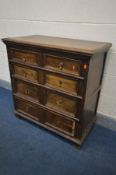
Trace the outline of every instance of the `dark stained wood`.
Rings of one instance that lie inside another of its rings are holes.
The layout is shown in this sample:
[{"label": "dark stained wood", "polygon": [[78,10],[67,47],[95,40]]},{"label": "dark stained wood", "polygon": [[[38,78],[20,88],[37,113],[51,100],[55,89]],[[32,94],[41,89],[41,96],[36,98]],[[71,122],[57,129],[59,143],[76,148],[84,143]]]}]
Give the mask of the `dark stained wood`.
[{"label": "dark stained wood", "polygon": [[38,96],[40,96],[39,93],[39,89],[37,87],[22,81],[18,80],[14,80],[14,84],[13,82],[14,87],[13,90],[14,88],[14,93],[17,93],[26,97],[27,98],[32,98],[38,101],[39,101],[40,97]]},{"label": "dark stained wood", "polygon": [[18,61],[24,63],[35,65],[39,65],[39,62],[40,54],[36,52],[30,52],[26,50],[14,49],[10,49],[10,53],[11,57],[14,61]]},{"label": "dark stained wood", "polygon": [[3,42],[6,43],[8,56],[14,103],[15,111],[16,115],[29,120],[69,140],[70,140],[79,145],[81,145],[95,122],[96,118],[96,113],[101,87],[102,80],[105,61],[107,52],[111,45],[110,43],[88,41],[72,39],[59,38],[55,37],[37,36],[28,36],[24,37],[19,37],[3,39]]},{"label": "dark stained wood", "polygon": [[46,96],[46,103],[45,105],[55,109],[61,111],[65,113],[68,113],[70,115],[75,115],[76,113],[76,109],[77,111],[76,106],[76,101],[73,99],[66,97],[65,97],[61,95],[55,94],[47,91]]},{"label": "dark stained wood", "polygon": [[27,115],[30,115],[28,116],[36,120],[39,120],[39,113],[40,111],[38,106],[32,103],[24,101],[25,100],[19,99],[18,100],[15,96],[16,109],[17,111]]},{"label": "dark stained wood", "polygon": [[16,43],[26,45],[40,46],[42,47],[58,49],[62,50],[78,52],[86,53],[91,54],[98,52],[104,52],[108,50],[111,46],[111,43],[100,42],[92,41],[83,40],[73,39],[61,38],[57,37],[41,36],[37,35],[33,35],[31,36],[15,37],[11,38],[7,38],[3,39],[4,42],[8,44],[9,43]]},{"label": "dark stained wood", "polygon": [[72,74],[80,75],[81,66],[81,62],[80,60],[76,61],[70,60],[69,58],[69,60],[64,58],[52,55],[47,54],[45,55],[44,53],[44,61],[45,59],[44,64],[44,66],[49,69],[52,69],[59,72],[63,72],[67,73]]},{"label": "dark stained wood", "polygon": [[14,75],[15,74],[20,77],[30,80],[37,82],[38,82],[38,76],[37,71],[27,68],[22,67],[18,65],[14,65],[13,67],[14,71]]},{"label": "dark stained wood", "polygon": [[46,86],[50,86],[54,88],[56,88],[60,90],[66,91],[70,93],[70,92],[75,95],[78,94],[79,87],[78,83],[79,84],[76,80],[72,80],[58,76],[48,73],[46,73],[45,76],[45,84]]},{"label": "dark stained wood", "polygon": [[60,115],[57,115],[51,112],[46,112],[45,115],[45,122],[44,120],[45,125],[49,126],[53,128],[69,135],[74,136],[75,125],[75,121],[70,119],[68,119]]}]

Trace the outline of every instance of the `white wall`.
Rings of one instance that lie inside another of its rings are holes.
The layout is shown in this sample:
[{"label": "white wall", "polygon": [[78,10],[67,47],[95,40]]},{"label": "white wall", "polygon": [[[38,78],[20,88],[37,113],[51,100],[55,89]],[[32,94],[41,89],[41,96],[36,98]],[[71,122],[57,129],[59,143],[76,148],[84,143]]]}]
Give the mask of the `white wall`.
[{"label": "white wall", "polygon": [[[84,39],[102,41],[111,42],[113,45],[109,52],[105,70],[103,83],[101,96],[100,98],[98,112],[116,118],[116,73],[116,0],[11,0],[0,0],[0,38],[11,36],[16,36],[34,34],[38,34],[55,36]],[[5,46],[0,41],[0,79],[5,80],[10,82],[7,60]]]}]

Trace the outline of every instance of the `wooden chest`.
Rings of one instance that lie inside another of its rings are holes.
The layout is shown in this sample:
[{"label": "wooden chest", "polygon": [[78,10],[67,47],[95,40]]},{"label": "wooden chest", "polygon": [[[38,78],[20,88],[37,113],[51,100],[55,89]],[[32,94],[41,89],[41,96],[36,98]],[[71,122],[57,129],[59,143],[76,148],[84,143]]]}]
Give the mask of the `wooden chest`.
[{"label": "wooden chest", "polygon": [[53,37],[41,36],[32,35],[34,36],[31,36],[8,38],[3,39],[3,41],[6,45],[7,49],[9,65],[12,87],[13,97],[14,101],[15,113],[18,116],[29,120],[37,124],[42,127],[47,129],[79,145],[81,145],[90,130],[96,119],[96,112],[100,91],[104,67],[106,57],[108,49],[111,47],[111,43],[95,42],[91,41],[77,40]]}]

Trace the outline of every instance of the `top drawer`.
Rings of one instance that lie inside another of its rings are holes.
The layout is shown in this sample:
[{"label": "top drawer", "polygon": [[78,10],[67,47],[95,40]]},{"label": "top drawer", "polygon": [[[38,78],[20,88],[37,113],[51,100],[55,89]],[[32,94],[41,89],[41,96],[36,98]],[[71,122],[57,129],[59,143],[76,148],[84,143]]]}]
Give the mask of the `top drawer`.
[{"label": "top drawer", "polygon": [[40,62],[40,54],[36,52],[34,52],[23,50],[15,49],[11,49],[10,54],[11,52],[11,56],[14,61],[16,61],[29,64],[38,65]]},{"label": "top drawer", "polygon": [[76,61],[64,58],[60,58],[60,57],[48,54],[44,54],[44,66],[49,69],[55,70],[57,71],[71,74],[80,75],[81,67],[81,61],[79,60]]}]

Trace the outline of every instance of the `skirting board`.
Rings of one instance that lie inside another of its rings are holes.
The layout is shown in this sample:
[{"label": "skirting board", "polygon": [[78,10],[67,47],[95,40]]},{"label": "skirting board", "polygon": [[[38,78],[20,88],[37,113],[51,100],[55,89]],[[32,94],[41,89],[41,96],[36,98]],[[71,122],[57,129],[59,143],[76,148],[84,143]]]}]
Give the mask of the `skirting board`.
[{"label": "skirting board", "polygon": [[113,130],[114,131],[116,131],[116,119],[112,118],[112,117],[101,114],[98,112],[97,113],[97,122],[96,120],[97,124],[98,124],[105,127]]},{"label": "skirting board", "polygon": [[11,90],[11,83],[7,81],[1,80],[0,81],[0,87],[2,87],[6,89]]},{"label": "skirting board", "polygon": [[[113,130],[116,131],[116,119],[113,118],[109,116],[104,115],[98,112],[97,113],[97,122],[96,120],[97,124],[98,124],[105,127]],[[11,84],[9,82],[2,80],[0,80],[0,87],[10,90],[11,90]]]}]

